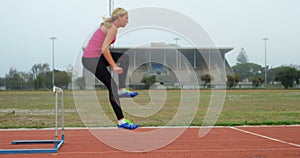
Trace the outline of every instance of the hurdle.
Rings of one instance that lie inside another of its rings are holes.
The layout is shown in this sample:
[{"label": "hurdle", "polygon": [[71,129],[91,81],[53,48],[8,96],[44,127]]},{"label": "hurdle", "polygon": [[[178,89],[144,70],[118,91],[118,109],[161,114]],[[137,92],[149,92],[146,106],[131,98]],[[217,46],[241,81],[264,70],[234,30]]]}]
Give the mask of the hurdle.
[{"label": "hurdle", "polygon": [[[64,94],[63,89],[54,86],[53,89],[53,93],[55,93],[55,139],[53,140],[14,140],[12,141],[12,145],[29,144],[54,144],[54,148],[49,148],[31,149],[0,149],[0,154],[25,154],[44,153],[57,153],[60,148],[64,143],[65,140],[64,135]],[[61,127],[61,137],[59,140],[58,127],[58,118],[59,112],[58,108],[59,94],[61,94]]]}]

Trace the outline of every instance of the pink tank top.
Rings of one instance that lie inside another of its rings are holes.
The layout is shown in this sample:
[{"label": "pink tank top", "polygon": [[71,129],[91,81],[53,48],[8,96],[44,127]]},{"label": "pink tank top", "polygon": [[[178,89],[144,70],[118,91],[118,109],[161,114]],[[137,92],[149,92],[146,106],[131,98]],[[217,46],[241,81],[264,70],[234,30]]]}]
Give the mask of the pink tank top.
[{"label": "pink tank top", "polygon": [[[103,52],[102,51],[102,47],[104,40],[106,36],[106,34],[100,29],[102,28],[98,28],[93,35],[89,41],[88,45],[87,46],[84,51],[83,56],[83,57],[88,58],[94,58],[99,57],[101,56]],[[116,38],[116,36],[111,43],[112,45],[115,42]]]}]

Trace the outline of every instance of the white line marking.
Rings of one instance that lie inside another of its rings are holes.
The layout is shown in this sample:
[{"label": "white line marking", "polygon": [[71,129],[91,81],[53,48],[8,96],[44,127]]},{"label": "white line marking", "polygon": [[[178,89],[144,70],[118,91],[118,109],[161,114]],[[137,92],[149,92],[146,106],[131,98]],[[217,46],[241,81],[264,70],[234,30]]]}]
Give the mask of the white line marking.
[{"label": "white line marking", "polygon": [[[226,129],[229,127],[227,126],[142,126],[138,128],[141,129],[152,129],[152,128],[156,129],[161,128],[191,128],[189,129],[198,128],[211,128],[218,129],[222,128]],[[65,130],[81,130],[98,129],[119,129],[116,127],[65,127]],[[34,130],[54,130],[54,128],[10,128],[6,129],[0,129],[0,133],[2,131],[20,131],[25,130],[23,131]],[[245,127],[249,128],[254,127],[252,128],[263,127],[272,127],[270,128],[277,127],[300,127],[300,125],[281,125],[277,126],[267,125],[261,125],[257,126],[234,126],[237,127]],[[60,127],[59,129],[61,129]]]},{"label": "white line marking", "polygon": [[295,151],[295,148],[278,148],[274,149],[270,148],[272,149],[208,149],[190,150],[167,150],[161,149],[150,151],[145,152],[143,151],[130,152],[124,151],[111,151],[87,152],[79,152],[73,151],[75,152],[69,151],[71,152],[65,151],[67,152],[62,151],[57,154],[59,155],[78,154],[107,154],[120,153],[127,152],[127,154],[136,154],[153,153],[181,153],[185,152],[189,153],[202,152],[229,152],[246,151],[267,151],[265,150],[272,151]]},{"label": "white line marking", "polygon": [[259,134],[244,130],[234,127],[229,127],[229,128],[242,132],[256,136],[270,140],[278,142],[285,144],[291,145],[297,147],[299,147],[300,149],[300,145],[298,144],[293,143],[289,142],[274,138],[266,136]]}]

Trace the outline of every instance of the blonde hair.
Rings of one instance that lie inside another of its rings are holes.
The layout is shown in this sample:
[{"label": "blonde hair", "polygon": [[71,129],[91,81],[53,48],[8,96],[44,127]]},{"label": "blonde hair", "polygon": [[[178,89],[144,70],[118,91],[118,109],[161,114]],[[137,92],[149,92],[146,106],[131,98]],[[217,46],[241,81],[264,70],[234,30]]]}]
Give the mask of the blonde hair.
[{"label": "blonde hair", "polygon": [[129,13],[128,12],[128,11],[122,8],[116,8],[112,13],[111,17],[107,18],[103,17],[103,21],[102,26],[103,24],[106,28],[110,28],[111,27],[111,23],[117,19],[117,18],[121,16],[121,17]]}]

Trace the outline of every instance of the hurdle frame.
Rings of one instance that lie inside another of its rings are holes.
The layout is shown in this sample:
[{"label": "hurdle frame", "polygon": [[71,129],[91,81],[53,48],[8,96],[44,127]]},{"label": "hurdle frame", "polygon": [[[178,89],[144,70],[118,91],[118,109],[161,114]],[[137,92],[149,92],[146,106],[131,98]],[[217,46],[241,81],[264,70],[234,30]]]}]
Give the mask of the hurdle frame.
[{"label": "hurdle frame", "polygon": [[[63,89],[55,86],[53,88],[53,93],[55,93],[55,139],[53,140],[14,140],[12,141],[12,145],[29,144],[54,144],[54,148],[48,148],[30,149],[0,149],[0,154],[25,154],[44,153],[57,153],[58,151],[64,143],[65,139],[64,134],[64,94]],[[61,131],[62,131],[60,140],[59,138],[58,140],[58,113],[59,115],[58,108],[58,102],[59,98],[58,94],[61,94],[61,127],[62,125]]]}]

